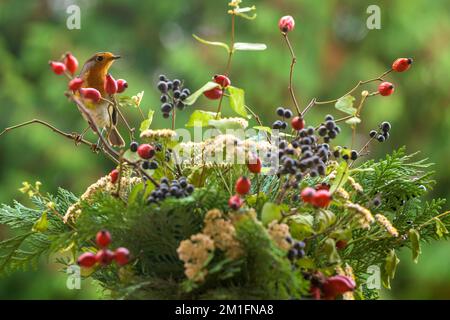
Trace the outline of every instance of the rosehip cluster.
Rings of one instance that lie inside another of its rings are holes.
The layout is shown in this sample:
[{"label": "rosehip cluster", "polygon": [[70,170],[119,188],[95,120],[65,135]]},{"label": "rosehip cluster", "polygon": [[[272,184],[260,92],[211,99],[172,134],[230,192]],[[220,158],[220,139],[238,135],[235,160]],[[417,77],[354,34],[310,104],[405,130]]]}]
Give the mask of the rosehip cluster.
[{"label": "rosehip cluster", "polygon": [[162,177],[160,181],[159,187],[155,188],[151,193],[147,201],[148,204],[155,203],[162,201],[169,197],[181,198],[186,197],[190,195],[194,192],[194,186],[188,183],[187,179],[184,177],[170,181],[166,177]]},{"label": "rosehip cluster", "polygon": [[377,130],[371,130],[369,134],[369,136],[372,138],[376,138],[380,142],[385,142],[390,136],[391,125],[389,122],[385,121],[380,124],[378,132]]},{"label": "rosehip cluster", "polygon": [[291,248],[288,251],[287,255],[289,260],[294,261],[297,259],[302,258],[305,256],[305,250],[304,252],[305,244],[303,241],[296,241],[290,237],[286,237],[286,241],[291,244]]},{"label": "rosehip cluster", "polygon": [[340,127],[335,124],[334,117],[331,115],[327,115],[325,118],[325,122],[321,124],[317,130],[317,133],[325,140],[323,141],[327,143],[331,140],[337,137],[337,136],[341,131]]},{"label": "rosehip cluster", "polygon": [[91,252],[86,252],[80,255],[77,261],[78,265],[85,268],[90,268],[98,264],[104,266],[108,265],[114,260],[118,265],[122,266],[128,264],[130,259],[130,254],[128,249],[123,247],[118,248],[113,252],[107,248],[111,242],[111,234],[106,230],[102,230],[97,233],[96,238],[96,243],[100,250],[95,254]]},{"label": "rosehip cluster", "polygon": [[218,86],[212,89],[205,91],[204,94],[208,99],[215,100],[220,99],[223,95],[223,89],[231,85],[231,81],[230,80],[227,76],[223,75],[214,75],[212,79],[214,82],[218,84]]},{"label": "rosehip cluster", "polygon": [[281,130],[279,129],[284,130],[287,128],[287,124],[285,120],[285,119],[289,119],[292,118],[293,114],[291,110],[283,108],[284,107],[280,107],[276,109],[276,115],[282,118],[282,120],[277,120],[273,123],[272,128],[274,129]]},{"label": "rosehip cluster", "polygon": [[303,202],[311,204],[316,207],[321,208],[327,208],[330,203],[332,199],[332,197],[330,191],[326,189],[314,190],[316,189],[309,187],[307,187],[302,190],[300,195]]},{"label": "rosehip cluster", "polygon": [[169,118],[171,112],[176,108],[182,111],[186,106],[183,102],[191,93],[189,89],[183,87],[183,82],[178,79],[170,80],[164,75],[159,75],[159,82],[157,83],[157,87],[161,93],[160,102],[162,103],[160,108],[164,118]]}]

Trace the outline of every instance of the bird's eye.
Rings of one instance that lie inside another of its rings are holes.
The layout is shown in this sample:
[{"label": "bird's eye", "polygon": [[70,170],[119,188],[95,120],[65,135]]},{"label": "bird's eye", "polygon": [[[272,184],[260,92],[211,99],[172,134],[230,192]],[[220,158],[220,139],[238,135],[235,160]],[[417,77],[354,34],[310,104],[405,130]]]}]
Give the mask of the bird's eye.
[{"label": "bird's eye", "polygon": [[103,60],[103,56],[97,56],[96,59],[99,63],[100,62]]}]

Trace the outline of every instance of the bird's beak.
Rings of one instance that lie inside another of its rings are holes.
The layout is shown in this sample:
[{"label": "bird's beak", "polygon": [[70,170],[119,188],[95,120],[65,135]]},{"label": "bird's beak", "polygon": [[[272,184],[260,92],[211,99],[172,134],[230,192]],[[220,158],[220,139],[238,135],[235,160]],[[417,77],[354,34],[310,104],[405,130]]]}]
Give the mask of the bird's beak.
[{"label": "bird's beak", "polygon": [[111,59],[116,60],[121,58],[121,56],[119,55],[115,55],[111,57],[113,58]]}]

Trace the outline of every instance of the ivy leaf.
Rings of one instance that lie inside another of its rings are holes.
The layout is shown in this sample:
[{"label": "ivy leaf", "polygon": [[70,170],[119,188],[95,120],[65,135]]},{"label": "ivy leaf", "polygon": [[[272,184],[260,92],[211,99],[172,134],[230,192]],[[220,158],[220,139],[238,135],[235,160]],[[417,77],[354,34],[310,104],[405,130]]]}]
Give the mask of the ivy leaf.
[{"label": "ivy leaf", "polygon": [[353,103],[355,99],[353,96],[349,95],[346,96],[341,98],[335,103],[335,108],[340,111],[341,111],[350,115],[355,115],[357,111],[353,106]]},{"label": "ivy leaf", "polygon": [[434,218],[434,219],[436,223],[436,234],[441,238],[445,235],[443,234],[448,234],[449,232],[446,227],[443,223],[439,218]]},{"label": "ivy leaf", "polygon": [[274,203],[268,202],[266,202],[263,207],[262,210],[261,216],[261,220],[264,225],[268,225],[270,223],[275,220],[279,221],[282,217],[281,210],[280,206]]},{"label": "ivy leaf", "polygon": [[330,188],[330,193],[334,193],[339,187],[345,184],[349,176],[349,174],[348,165],[346,161],[342,161],[337,169],[337,173],[333,183]]},{"label": "ivy leaf", "polygon": [[355,125],[361,123],[361,119],[355,116],[356,117],[353,117],[345,121],[345,123],[352,125]]},{"label": "ivy leaf", "polygon": [[234,50],[247,51],[262,51],[267,49],[267,47],[265,44],[261,43],[252,43],[236,42],[233,47]]},{"label": "ivy leaf", "polygon": [[140,132],[142,133],[144,131],[149,129],[153,119],[154,111],[155,110],[149,110],[147,119],[141,122],[140,127]]},{"label": "ivy leaf", "polygon": [[233,110],[238,114],[243,117],[248,117],[248,114],[245,108],[245,100],[244,95],[245,93],[243,89],[237,88],[232,86],[228,86],[228,92],[230,96],[230,105]]},{"label": "ivy leaf", "polygon": [[228,53],[230,52],[230,48],[229,47],[226,43],[214,41],[209,41],[201,38],[194,34],[193,33],[193,37],[198,41],[204,44],[209,45],[222,47],[226,49]]},{"label": "ivy leaf", "polygon": [[396,255],[395,250],[391,249],[388,254],[385,260],[384,272],[383,277],[383,284],[386,288],[390,289],[390,281],[394,279],[397,266],[400,261]]},{"label": "ivy leaf", "polygon": [[186,127],[201,127],[208,126],[210,120],[216,119],[217,115],[217,113],[216,112],[212,112],[201,110],[197,110],[192,113],[186,125]]},{"label": "ivy leaf", "polygon": [[183,102],[186,105],[190,105],[194,104],[197,99],[206,91],[213,89],[219,86],[220,85],[216,83],[211,81],[209,82],[208,82],[203,86],[199,89],[187,97]]},{"label": "ivy leaf", "polygon": [[410,229],[409,232],[409,237],[411,241],[412,255],[412,256],[414,263],[417,263],[418,262],[418,258],[421,252],[420,243],[420,233],[415,229]]},{"label": "ivy leaf", "polygon": [[337,251],[336,246],[335,240],[331,238],[328,238],[325,242],[323,248],[323,249],[325,253],[328,257],[328,262],[332,264],[338,263],[342,260],[341,259]]},{"label": "ivy leaf", "polygon": [[40,218],[36,221],[32,228],[32,231],[35,232],[45,232],[48,228],[48,222],[47,215],[47,211],[44,211]]}]

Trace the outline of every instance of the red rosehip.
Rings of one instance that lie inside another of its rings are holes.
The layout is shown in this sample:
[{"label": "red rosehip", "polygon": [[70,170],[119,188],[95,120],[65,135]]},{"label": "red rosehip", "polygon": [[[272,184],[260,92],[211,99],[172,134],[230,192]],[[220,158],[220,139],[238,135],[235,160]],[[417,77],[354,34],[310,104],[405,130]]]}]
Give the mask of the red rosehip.
[{"label": "red rosehip", "polygon": [[116,80],[109,74],[107,74],[106,77],[104,84],[104,88],[106,92],[107,93],[111,95],[116,93],[118,89],[118,86]]},{"label": "red rosehip", "polygon": [[81,88],[80,91],[81,95],[86,99],[92,100],[92,101],[97,103],[99,102],[101,98],[101,94],[100,93],[97,89],[93,88]]},{"label": "red rosehip", "polygon": [[142,158],[145,159],[149,159],[153,157],[155,153],[155,151],[154,147],[149,144],[140,144],[137,150],[138,155]]},{"label": "red rosehip", "polygon": [[88,252],[84,252],[86,253],[81,254],[78,259],[77,262],[78,265],[85,268],[89,268],[94,266],[97,261],[96,259],[96,255],[94,253]]},{"label": "red rosehip", "polygon": [[126,80],[122,79],[118,79],[117,82],[117,93],[121,93],[125,91],[128,87],[128,84]]},{"label": "red rosehip", "polygon": [[256,174],[261,172],[262,166],[261,161],[260,159],[256,157],[256,160],[255,158],[251,159],[247,166],[250,172],[254,173]]},{"label": "red rosehip", "polygon": [[55,74],[59,75],[63,74],[66,70],[66,65],[60,62],[58,62],[50,61],[49,64],[50,65],[52,69]]},{"label": "red rosehip", "polygon": [[101,248],[107,247],[111,242],[111,236],[108,230],[100,230],[96,235],[96,241],[97,245]]},{"label": "red rosehip", "polygon": [[110,180],[112,184],[115,184],[117,182],[119,174],[119,170],[116,169],[112,170],[109,174]]},{"label": "red rosehip", "polygon": [[344,249],[347,245],[347,241],[343,240],[338,240],[336,243],[336,247],[339,251],[340,250]]},{"label": "red rosehip", "polygon": [[214,88],[210,90],[204,92],[204,95],[208,98],[212,100],[216,100],[222,97],[223,93],[223,90],[219,88]]},{"label": "red rosehip", "polygon": [[280,18],[278,25],[281,32],[286,33],[293,30],[295,25],[295,21],[293,17],[288,15]]},{"label": "red rosehip", "polygon": [[231,197],[230,198],[228,202],[229,207],[233,210],[237,210],[243,205],[243,201],[240,197],[239,195],[235,195]]},{"label": "red rosehip", "polygon": [[250,191],[251,183],[249,179],[245,177],[241,177],[236,181],[235,188],[236,192],[241,195],[245,195],[246,194]]},{"label": "red rosehip", "polygon": [[84,81],[80,78],[75,78],[70,81],[68,86],[69,88],[69,90],[76,91],[80,89]]},{"label": "red rosehip", "polygon": [[64,61],[64,63],[68,71],[73,75],[76,71],[78,67],[78,60],[70,53],[66,53]]},{"label": "red rosehip", "polygon": [[106,249],[102,249],[98,251],[95,257],[97,262],[98,263],[104,266],[107,265],[108,265],[112,262],[114,258],[114,253],[110,250]]},{"label": "red rosehip", "polygon": [[392,69],[397,72],[402,72],[406,71],[410,68],[413,61],[411,58],[399,58],[395,60],[392,65]]},{"label": "red rosehip", "polygon": [[302,190],[300,195],[303,202],[307,203],[311,203],[314,196],[316,192],[316,190],[310,187],[307,187]]},{"label": "red rosehip", "polygon": [[327,190],[318,190],[320,191],[316,191],[313,197],[311,202],[314,206],[318,207],[323,208],[327,207],[331,201],[332,198],[330,192]]},{"label": "red rosehip", "polygon": [[230,79],[227,76],[223,75],[215,75],[213,78],[214,82],[218,83],[219,84],[224,88],[225,88],[232,84],[231,83]]},{"label": "red rosehip", "polygon": [[305,126],[305,121],[301,117],[297,116],[291,120],[291,124],[292,128],[298,131],[299,130],[303,129]]},{"label": "red rosehip", "polygon": [[387,96],[391,95],[394,91],[394,86],[392,83],[388,82],[383,82],[379,85],[378,90],[378,92],[383,96]]},{"label": "red rosehip", "polygon": [[117,263],[118,264],[122,266],[128,264],[130,254],[128,249],[123,247],[119,247],[121,248],[117,248],[114,253],[114,258]]}]

